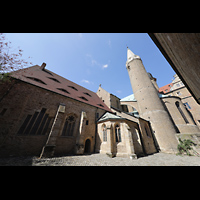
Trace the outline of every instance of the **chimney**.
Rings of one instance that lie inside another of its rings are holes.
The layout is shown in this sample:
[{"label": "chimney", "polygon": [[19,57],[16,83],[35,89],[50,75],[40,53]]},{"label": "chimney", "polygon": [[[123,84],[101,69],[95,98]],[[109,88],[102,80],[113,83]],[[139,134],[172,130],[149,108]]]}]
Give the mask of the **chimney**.
[{"label": "chimney", "polygon": [[44,70],[46,66],[46,63],[42,63],[41,67],[39,68],[42,70]]}]

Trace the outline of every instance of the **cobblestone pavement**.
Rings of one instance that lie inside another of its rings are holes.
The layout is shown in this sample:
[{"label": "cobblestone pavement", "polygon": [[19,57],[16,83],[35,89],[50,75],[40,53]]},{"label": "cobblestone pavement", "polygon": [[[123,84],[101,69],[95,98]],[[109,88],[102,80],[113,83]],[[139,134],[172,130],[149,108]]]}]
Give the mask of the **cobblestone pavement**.
[{"label": "cobblestone pavement", "polygon": [[137,159],[132,160],[128,158],[124,158],[120,157],[109,158],[108,156],[101,154],[82,155],[78,156],[67,156],[63,157],[45,158],[40,159],[40,160],[36,157],[24,157],[4,158],[0,158],[0,166],[200,166],[200,157],[192,156],[178,156],[170,154],[160,153],[156,153],[158,154],[151,155]]}]

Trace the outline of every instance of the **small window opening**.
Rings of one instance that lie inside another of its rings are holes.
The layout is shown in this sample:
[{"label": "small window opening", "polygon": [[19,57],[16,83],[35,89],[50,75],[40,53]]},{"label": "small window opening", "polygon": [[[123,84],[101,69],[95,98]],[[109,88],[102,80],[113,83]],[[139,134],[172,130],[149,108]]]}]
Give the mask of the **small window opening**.
[{"label": "small window opening", "polygon": [[41,70],[51,75],[52,76],[54,75],[45,69],[43,69]]},{"label": "small window opening", "polygon": [[56,88],[59,90],[66,93],[70,94],[68,91],[62,88]]},{"label": "small window opening", "polygon": [[35,81],[39,83],[41,83],[47,85],[46,83],[41,80],[37,78],[31,77],[25,77],[27,78]]},{"label": "small window opening", "polygon": [[104,107],[102,104],[96,104],[99,106]]},{"label": "small window opening", "polygon": [[86,120],[86,125],[89,125],[89,120]]},{"label": "small window opening", "polygon": [[86,101],[88,101],[88,99],[85,99],[87,98],[80,96],[82,97],[78,97]]},{"label": "small window opening", "polygon": [[92,97],[89,93],[83,93],[86,95]]},{"label": "small window opening", "polygon": [[60,81],[54,78],[50,77],[47,77],[50,79],[56,82],[60,83]]},{"label": "small window opening", "polygon": [[67,86],[69,87],[77,91],[79,90],[77,89],[73,86]]}]

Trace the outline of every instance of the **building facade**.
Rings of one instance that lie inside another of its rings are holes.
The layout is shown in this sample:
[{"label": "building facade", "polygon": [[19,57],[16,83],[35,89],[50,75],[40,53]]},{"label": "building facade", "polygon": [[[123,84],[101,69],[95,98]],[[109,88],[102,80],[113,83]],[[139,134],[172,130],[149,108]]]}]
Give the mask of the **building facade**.
[{"label": "building facade", "polygon": [[199,144],[200,131],[193,118],[184,105],[182,100],[179,96],[166,93],[160,93],[155,79],[151,74],[146,72],[140,57],[136,55],[129,49],[127,49],[127,58],[126,67],[129,75],[133,93],[129,96],[121,99],[103,89],[100,84],[97,92],[95,93],[56,74],[46,69],[46,64],[37,65],[11,73],[9,82],[1,82],[0,87],[0,156],[6,156],[33,155],[41,157],[46,156],[91,153],[99,153],[106,154],[111,157],[120,156],[134,158],[151,154],[161,151],[167,153],[177,153],[178,137],[189,137]]},{"label": "building facade", "polygon": [[177,74],[174,75],[174,79],[171,81],[173,82],[167,85],[171,85],[167,91],[166,88],[165,90],[166,86],[161,87],[159,90],[159,92],[163,93],[169,96],[175,96],[180,98],[182,103],[183,103],[187,110],[187,111],[192,118],[195,123],[199,128],[200,126],[200,106],[195,100],[192,96],[191,94],[185,86],[183,82],[180,79]]},{"label": "building facade", "polygon": [[97,131],[96,120],[105,113],[111,111],[94,92],[88,90],[46,69],[42,66],[34,66],[29,68],[17,71],[11,74],[11,79],[9,83],[1,84],[0,91],[0,145],[0,152],[1,156],[33,155],[40,156],[44,146],[44,154],[46,153],[63,155],[70,154],[83,154],[84,152],[94,152],[95,148],[95,142]]}]

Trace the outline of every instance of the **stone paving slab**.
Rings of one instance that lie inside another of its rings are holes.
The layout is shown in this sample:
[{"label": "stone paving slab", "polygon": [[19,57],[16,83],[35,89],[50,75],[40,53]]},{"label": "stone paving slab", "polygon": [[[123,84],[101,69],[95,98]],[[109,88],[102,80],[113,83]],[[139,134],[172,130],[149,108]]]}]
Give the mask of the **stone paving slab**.
[{"label": "stone paving slab", "polygon": [[0,166],[200,166],[200,157],[194,156],[177,156],[172,154],[158,153],[157,154],[151,155],[137,159],[132,160],[128,158],[117,157],[111,158],[103,154],[93,154],[89,155],[71,156],[59,157],[49,158],[43,158],[39,160],[37,157],[22,157],[4,158],[0,158]]}]

